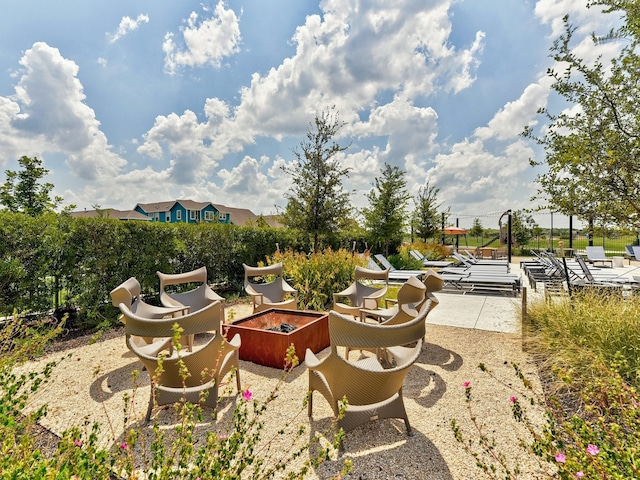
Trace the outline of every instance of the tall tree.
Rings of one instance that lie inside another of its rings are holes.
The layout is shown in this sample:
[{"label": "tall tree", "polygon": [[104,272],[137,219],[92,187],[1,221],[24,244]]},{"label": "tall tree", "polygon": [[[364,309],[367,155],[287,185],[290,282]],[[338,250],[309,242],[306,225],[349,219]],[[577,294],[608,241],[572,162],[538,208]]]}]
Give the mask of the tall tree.
[{"label": "tall tree", "polygon": [[350,192],[345,191],[342,184],[342,178],[348,176],[349,168],[341,168],[338,154],[346,150],[349,146],[342,146],[333,139],[344,125],[333,107],[317,115],[307,131],[306,139],[301,142],[298,148],[293,150],[296,160],[291,167],[282,167],[292,177],[292,189],[284,195],[288,201],[282,218],[285,225],[308,233],[312,239],[313,250],[317,251],[320,247],[321,238],[341,230],[347,224],[350,217]]},{"label": "tall tree", "polygon": [[436,200],[440,189],[430,185],[428,181],[425,186],[420,187],[418,194],[414,199],[415,207],[412,219],[412,224],[416,236],[426,242],[428,238],[433,237],[441,228],[441,215],[438,211],[442,205]]},{"label": "tall tree", "polygon": [[37,216],[52,210],[62,202],[62,198],[57,196],[52,199],[50,195],[51,191],[55,186],[51,183],[39,183],[50,172],[42,166],[42,161],[36,157],[31,158],[23,155],[18,161],[22,169],[18,171],[6,170],[6,181],[0,188],[0,203],[11,211],[24,213],[30,216]]},{"label": "tall tree", "polygon": [[404,177],[405,172],[397,166],[390,166],[387,162],[381,172],[381,177],[376,177],[374,187],[367,195],[369,206],[363,209],[363,215],[365,219],[365,227],[374,242],[383,243],[385,255],[389,256],[389,245],[393,242],[401,243],[403,236],[403,231],[406,224],[406,209],[410,196],[406,189],[406,181]]},{"label": "tall tree", "polygon": [[479,218],[475,218],[473,222],[473,225],[469,231],[469,234],[475,237],[477,242],[477,238],[483,234],[483,228]]},{"label": "tall tree", "polygon": [[555,210],[587,220],[604,222],[610,217],[626,225],[640,226],[640,117],[637,113],[637,102],[640,97],[640,57],[638,53],[640,12],[636,2],[616,0],[591,1],[591,5],[605,6],[605,11],[622,13],[625,22],[622,27],[603,38],[593,35],[593,42],[611,41],[624,36],[625,43],[618,56],[606,64],[600,57],[595,63],[588,63],[574,53],[572,40],[575,29],[565,16],[565,32],[553,43],[551,56],[564,67],[561,71],[549,70],[554,89],[570,106],[556,115],[543,108],[540,112],[548,118],[548,128],[540,138],[535,135],[532,128],[527,127],[522,135],[534,139],[544,147],[548,171],[537,178],[540,186],[537,197],[546,199]]}]

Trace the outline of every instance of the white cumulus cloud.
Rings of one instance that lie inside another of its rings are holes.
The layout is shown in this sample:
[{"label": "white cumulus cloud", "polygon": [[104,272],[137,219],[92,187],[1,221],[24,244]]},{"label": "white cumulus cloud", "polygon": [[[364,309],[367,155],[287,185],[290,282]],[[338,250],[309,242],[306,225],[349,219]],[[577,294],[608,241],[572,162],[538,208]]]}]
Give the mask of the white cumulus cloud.
[{"label": "white cumulus cloud", "polygon": [[109,38],[109,43],[113,44],[121,38],[129,33],[138,29],[141,24],[149,22],[149,16],[145,14],[140,14],[137,18],[133,19],[129,16],[125,16],[121,19],[120,23],[116,32],[112,34],[108,34]]},{"label": "white cumulus cloud", "polygon": [[187,27],[182,27],[181,31],[184,43],[184,48],[180,48],[175,42],[173,33],[167,33],[162,47],[165,54],[165,71],[171,74],[175,73],[182,67],[202,67],[208,65],[219,67],[223,59],[239,51],[239,44],[241,37],[238,17],[232,9],[226,8],[224,2],[220,1],[217,5],[211,18],[200,19],[200,15],[193,11],[187,20]]}]

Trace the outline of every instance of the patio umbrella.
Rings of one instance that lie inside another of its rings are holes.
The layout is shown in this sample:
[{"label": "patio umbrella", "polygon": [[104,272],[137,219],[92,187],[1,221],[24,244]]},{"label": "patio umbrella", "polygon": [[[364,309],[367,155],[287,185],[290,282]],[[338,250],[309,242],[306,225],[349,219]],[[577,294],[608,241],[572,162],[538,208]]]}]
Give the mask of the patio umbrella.
[{"label": "patio umbrella", "polygon": [[449,227],[445,227],[444,232],[445,234],[454,235],[465,235],[467,234],[467,230],[463,228],[452,226],[447,226]]}]

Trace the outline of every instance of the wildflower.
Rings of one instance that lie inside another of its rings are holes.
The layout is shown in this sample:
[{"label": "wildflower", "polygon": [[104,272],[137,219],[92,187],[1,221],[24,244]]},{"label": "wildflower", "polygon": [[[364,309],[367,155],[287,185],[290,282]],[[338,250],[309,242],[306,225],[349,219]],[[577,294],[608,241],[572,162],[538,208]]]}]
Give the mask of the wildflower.
[{"label": "wildflower", "polygon": [[514,403],[516,401],[516,397],[515,396],[511,396],[509,400],[510,400],[511,403]]},{"label": "wildflower", "polygon": [[128,450],[129,448],[128,444],[125,442],[121,442],[119,445],[120,448],[124,450]]},{"label": "wildflower", "polygon": [[74,440],[74,443],[73,441],[74,446],[79,447],[83,445],[82,441],[78,440]]},{"label": "wildflower", "polygon": [[470,383],[471,382],[467,381],[463,383],[463,385],[465,388],[470,386]]},{"label": "wildflower", "polygon": [[248,389],[247,389],[243,392],[243,396],[244,400],[249,401],[252,399],[252,392]]},{"label": "wildflower", "polygon": [[587,448],[587,452],[591,455],[594,456],[598,454],[599,452],[599,450],[597,446],[592,444],[589,444]]},{"label": "wildflower", "polygon": [[577,472],[576,472],[575,476],[578,478],[583,478],[585,474],[583,473],[585,472],[579,471]]},{"label": "wildflower", "polygon": [[561,463],[565,463],[566,459],[565,455],[561,453],[557,453],[555,457],[556,462]]}]

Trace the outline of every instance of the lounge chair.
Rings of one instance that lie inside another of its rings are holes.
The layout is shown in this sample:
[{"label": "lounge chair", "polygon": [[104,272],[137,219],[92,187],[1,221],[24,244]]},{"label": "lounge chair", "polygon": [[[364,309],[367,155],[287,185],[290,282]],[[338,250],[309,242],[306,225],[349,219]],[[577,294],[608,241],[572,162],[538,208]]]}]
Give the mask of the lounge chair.
[{"label": "lounge chair", "polygon": [[613,261],[611,258],[607,258],[603,246],[586,246],[586,253],[587,261],[595,266],[597,262],[605,264],[608,263],[610,267],[613,267]]},{"label": "lounge chair", "polygon": [[[273,265],[262,267],[257,267],[249,266],[243,263],[244,273],[244,285],[245,291],[253,298],[253,312],[255,313],[274,308],[292,310],[297,310],[297,290],[290,286],[283,277],[283,263],[278,263]],[[257,276],[261,278],[267,281],[260,282],[256,281]]]},{"label": "lounge chair", "polygon": [[417,260],[421,261],[424,267],[433,268],[442,268],[447,267],[452,265],[453,263],[452,261],[440,260],[429,260],[426,256],[422,255],[419,251],[415,250],[410,250],[410,255]]},{"label": "lounge chair", "polygon": [[374,257],[377,262],[379,262],[382,267],[389,270],[389,279],[392,281],[406,281],[408,278],[413,276],[420,277],[425,274],[425,270],[414,270],[396,269],[388,260],[384,255],[380,254],[375,254]]},{"label": "lounge chair", "polygon": [[[219,316],[221,302],[215,302],[195,312],[176,318],[152,319],[140,317],[129,310],[125,304],[120,303],[119,307],[125,318],[125,328],[129,350],[136,354],[146,368],[151,378],[151,391],[145,422],[149,420],[155,406],[166,405],[181,402],[201,403],[215,409],[217,404],[219,385],[224,376],[235,369],[237,390],[240,391],[240,385],[238,351],[241,342],[239,335],[235,335],[231,341],[227,341],[220,330],[221,322]],[[206,332],[212,335],[206,344],[191,352],[176,348],[171,355],[157,354],[150,354],[147,349],[140,347],[131,340],[136,337],[152,336],[172,339],[175,324],[182,328],[184,337]]]},{"label": "lounge chair", "polygon": [[[386,293],[388,289],[389,279],[389,270],[374,270],[356,266],[354,274],[354,280],[345,290],[333,294],[333,310],[340,313],[351,315],[355,317],[359,317],[360,308],[375,309],[379,308],[379,303]],[[342,301],[347,299],[349,303]],[[375,286],[376,282],[380,287]]]},{"label": "lounge chair", "polygon": [[[307,348],[305,360],[309,373],[309,392],[308,415],[313,416],[313,392],[320,392],[330,405],[337,420],[338,427],[348,432],[361,425],[371,421],[388,418],[399,418],[403,420],[408,434],[413,435],[402,397],[402,388],[405,378],[421,352],[428,308],[427,303],[413,320],[396,325],[380,325],[361,322],[331,310],[329,314],[330,354],[321,361]],[[390,368],[385,368],[376,356],[369,356],[353,362],[339,354],[338,347],[349,347],[353,350],[387,349],[400,347],[392,357]],[[348,403],[344,412],[340,416],[340,403],[344,397]]]}]

